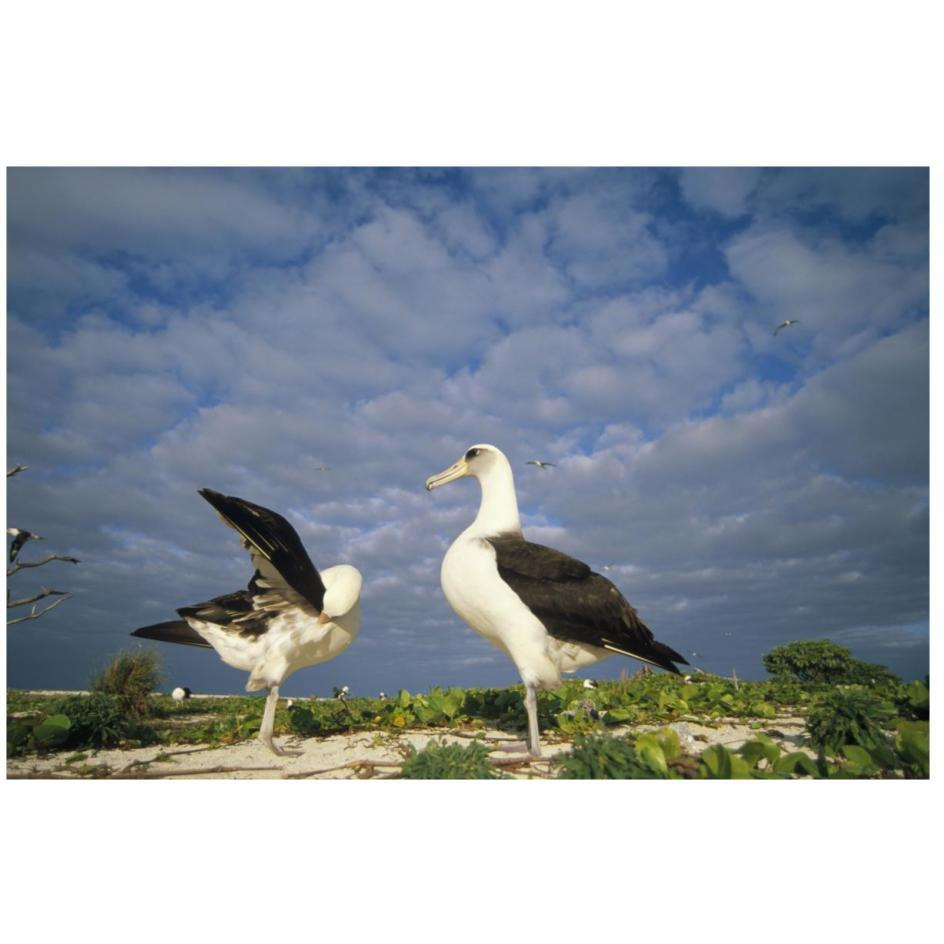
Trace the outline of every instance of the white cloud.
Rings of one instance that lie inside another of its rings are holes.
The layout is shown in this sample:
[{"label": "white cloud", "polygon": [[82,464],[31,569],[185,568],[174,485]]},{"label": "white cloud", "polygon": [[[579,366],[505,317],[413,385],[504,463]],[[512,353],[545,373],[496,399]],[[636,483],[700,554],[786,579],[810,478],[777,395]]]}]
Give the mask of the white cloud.
[{"label": "white cloud", "polygon": [[[109,175],[96,173],[85,196],[66,172],[37,196],[33,177],[19,191],[11,251],[21,253],[19,305],[10,321],[10,458],[33,466],[9,485],[17,518],[84,562],[66,575],[77,596],[50,616],[49,634],[74,622],[117,649],[133,626],[171,616],[175,606],[245,585],[250,571],[237,542],[195,492],[207,485],[274,507],[293,521],[319,567],[349,559],[366,575],[364,637],[344,669],[393,686],[420,665],[440,678],[475,684],[491,650],[452,616],[437,584],[444,548],[473,516],[479,492],[471,481],[427,495],[422,484],[474,442],[493,441],[510,455],[528,533],[612,571],[662,639],[700,650],[731,628],[750,665],[776,641],[835,630],[876,636],[876,629],[920,621],[927,596],[927,326],[920,316],[927,289],[921,226],[906,214],[853,239],[836,229],[799,230],[775,213],[763,180],[747,203],[767,213],[743,227],[726,248],[732,278],[715,283],[671,273],[703,234],[694,215],[673,230],[682,245],[663,243],[668,226],[648,186],[616,186],[617,173],[480,171],[432,191],[423,174],[352,174],[343,181],[344,200],[330,201],[306,180],[224,172],[205,194],[195,174],[119,174],[117,189],[141,186],[126,210],[104,193]],[[102,269],[96,254],[119,250],[126,238],[135,258]],[[799,307],[802,324],[773,339],[773,324]],[[199,280],[229,274],[224,292],[201,295]],[[44,272],[55,286],[56,325],[51,297],[39,297]],[[538,471],[524,462],[549,458],[557,468]],[[52,231],[55,206],[65,216],[59,237]],[[513,672],[498,653],[493,672]]]},{"label": "white cloud", "polygon": [[761,173],[757,168],[723,167],[701,167],[697,168],[684,168],[680,173],[680,183],[683,196],[696,209],[709,209],[730,217],[741,216],[748,211],[748,200],[758,183]]}]

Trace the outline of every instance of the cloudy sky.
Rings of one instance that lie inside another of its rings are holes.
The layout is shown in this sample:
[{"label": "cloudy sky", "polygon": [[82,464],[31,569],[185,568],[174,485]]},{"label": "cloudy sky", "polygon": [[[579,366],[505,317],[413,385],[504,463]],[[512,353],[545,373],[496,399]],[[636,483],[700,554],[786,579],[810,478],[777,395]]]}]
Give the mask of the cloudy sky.
[{"label": "cloudy sky", "polygon": [[[439,562],[450,541],[473,518],[480,494],[472,479],[426,494],[422,483],[476,441],[503,448],[514,468],[526,535],[607,570],[660,638],[706,670],[760,678],[762,654],[789,640],[827,637],[910,678],[928,671],[928,176],[921,169],[479,169],[460,170],[228,169],[15,169],[8,171],[8,463],[30,467],[8,482],[8,522],[45,536],[22,557],[53,551],[82,559],[13,576],[16,594],[46,584],[75,593],[56,611],[8,631],[8,683],[14,687],[80,687],[137,626],[174,617],[174,608],[245,586],[251,571],[236,538],[196,493],[203,485],[272,507],[293,522],[317,567],[350,561],[365,573],[361,635],[345,655],[290,678],[283,691],[305,695],[347,683],[356,694],[444,685],[505,685],[518,681],[511,663],[453,616],[438,587]],[[223,665],[212,652],[163,645],[168,682],[204,691],[240,692],[246,675]],[[615,657],[582,674],[612,677],[639,664]],[[549,471],[524,464],[533,457],[555,462]],[[772,335],[786,317],[800,322]]]}]

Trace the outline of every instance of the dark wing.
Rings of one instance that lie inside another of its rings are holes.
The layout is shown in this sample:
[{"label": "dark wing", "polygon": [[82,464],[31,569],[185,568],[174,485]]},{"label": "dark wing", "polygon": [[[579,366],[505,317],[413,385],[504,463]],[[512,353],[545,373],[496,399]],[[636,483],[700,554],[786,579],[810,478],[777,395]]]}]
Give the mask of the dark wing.
[{"label": "dark wing", "polygon": [[132,632],[131,635],[143,638],[180,644],[211,648],[210,644],[183,620],[176,620],[159,623],[140,628]]},{"label": "dark wing", "polygon": [[195,646],[212,647],[199,632],[189,625],[190,619],[214,624],[235,634],[249,638],[257,638],[269,629],[269,615],[280,607],[264,607],[265,591],[259,591],[254,577],[249,589],[219,596],[205,602],[177,608],[181,620],[164,622],[135,630],[131,635],[161,641]]},{"label": "dark wing", "polygon": [[675,662],[688,663],[682,656],[669,647],[656,641],[652,632],[612,582],[591,570],[589,566],[556,550],[526,541],[519,537],[508,536],[488,539],[495,550],[499,574],[544,625],[549,633],[557,639],[591,645],[621,653],[677,673]]},{"label": "dark wing", "polygon": [[320,576],[304,548],[295,530],[284,517],[270,510],[234,496],[227,496],[204,487],[198,491],[216,510],[227,524],[239,533],[257,571],[250,586],[273,591],[292,603],[308,608],[314,607],[319,614],[322,610],[325,588]]}]

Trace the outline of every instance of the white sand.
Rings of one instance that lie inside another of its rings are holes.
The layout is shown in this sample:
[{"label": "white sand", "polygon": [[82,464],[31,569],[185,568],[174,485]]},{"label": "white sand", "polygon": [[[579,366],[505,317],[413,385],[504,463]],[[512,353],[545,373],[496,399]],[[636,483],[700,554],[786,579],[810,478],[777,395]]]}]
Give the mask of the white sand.
[{"label": "white sand", "polygon": [[[556,740],[546,733],[542,735],[543,759],[531,761],[523,752],[525,744],[506,732],[488,729],[463,734],[432,729],[394,734],[382,731],[309,738],[277,737],[277,744],[303,751],[299,756],[276,757],[255,739],[232,745],[212,748],[189,745],[152,747],[123,750],[82,751],[87,757],[65,762],[76,752],[66,751],[7,759],[8,778],[99,777],[157,779],[318,779],[385,778],[396,774],[411,745],[418,750],[433,740],[466,744],[478,737],[490,746],[493,760],[516,779],[544,779],[554,774],[549,759],[570,747],[569,740]],[[762,722],[760,726],[730,718],[711,727],[686,720],[670,724],[609,728],[610,733],[619,734],[670,727],[678,731],[683,752],[697,754],[710,745],[720,743],[732,751],[761,732],[769,734],[787,752],[798,750],[804,733],[804,718],[790,716]]]}]

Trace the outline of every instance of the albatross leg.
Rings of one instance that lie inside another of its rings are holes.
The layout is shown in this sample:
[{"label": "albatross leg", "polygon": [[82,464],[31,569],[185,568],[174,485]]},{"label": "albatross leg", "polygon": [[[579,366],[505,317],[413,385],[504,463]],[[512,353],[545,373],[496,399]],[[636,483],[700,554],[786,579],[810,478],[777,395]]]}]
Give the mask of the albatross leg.
[{"label": "albatross leg", "polygon": [[536,693],[536,688],[526,683],[524,703],[528,719],[528,735],[529,753],[534,757],[541,757],[541,751],[539,738]]},{"label": "albatross leg", "polygon": [[278,747],[273,740],[274,720],[279,694],[278,685],[273,685],[270,689],[267,698],[259,734],[260,739],[276,756],[299,756],[303,751]]}]

